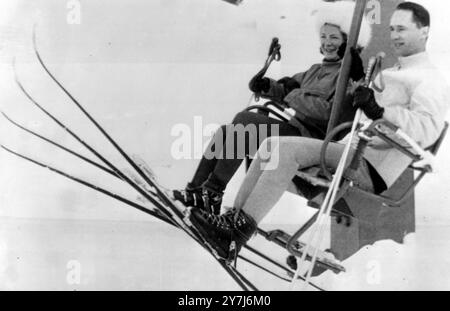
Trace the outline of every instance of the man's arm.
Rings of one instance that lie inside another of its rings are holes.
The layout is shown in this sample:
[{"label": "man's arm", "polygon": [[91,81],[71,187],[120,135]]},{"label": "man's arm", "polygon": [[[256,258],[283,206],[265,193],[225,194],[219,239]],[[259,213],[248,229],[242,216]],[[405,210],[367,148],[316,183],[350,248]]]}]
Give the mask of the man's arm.
[{"label": "man's arm", "polygon": [[400,127],[406,134],[412,138],[422,147],[427,147],[433,144],[439,136],[444,123],[444,118],[448,109],[448,102],[450,99],[446,96],[448,93],[446,86],[427,83],[421,83],[415,90],[411,97],[409,107],[400,106],[394,106],[384,107],[384,111],[383,118]]}]

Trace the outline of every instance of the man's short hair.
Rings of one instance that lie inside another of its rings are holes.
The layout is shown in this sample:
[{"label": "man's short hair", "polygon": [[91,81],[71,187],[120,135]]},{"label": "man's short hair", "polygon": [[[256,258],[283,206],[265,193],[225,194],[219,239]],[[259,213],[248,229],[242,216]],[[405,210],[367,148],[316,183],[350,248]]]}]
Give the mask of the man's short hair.
[{"label": "man's short hair", "polygon": [[401,2],[396,8],[396,10],[403,10],[412,12],[413,18],[414,23],[420,28],[425,27],[429,27],[430,25],[430,15],[427,9],[426,9],[422,6],[416,3],[412,2]]}]

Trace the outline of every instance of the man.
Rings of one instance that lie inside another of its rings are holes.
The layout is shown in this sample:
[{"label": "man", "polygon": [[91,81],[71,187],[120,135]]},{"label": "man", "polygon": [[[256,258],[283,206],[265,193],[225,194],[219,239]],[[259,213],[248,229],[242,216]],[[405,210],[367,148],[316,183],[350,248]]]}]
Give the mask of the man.
[{"label": "man", "polygon": [[[244,159],[246,155],[253,155],[259,145],[267,136],[300,136],[324,139],[331,111],[333,97],[350,28],[354,3],[346,1],[340,1],[336,3],[325,3],[316,15],[316,22],[320,43],[320,52],[324,57],[321,64],[316,64],[306,71],[277,81],[264,77],[256,77],[252,79],[249,86],[252,91],[259,94],[263,97],[289,107],[294,116],[289,123],[278,120],[265,115],[244,111],[236,115],[231,125],[223,126],[216,132],[198,166],[193,178],[187,185],[184,190],[173,190],[173,197],[186,206],[190,206],[219,214],[224,190]],[[358,81],[365,75],[361,60],[357,52],[353,50],[353,61],[351,66],[350,77],[353,81]],[[371,30],[368,21],[364,20],[361,29],[358,44],[361,48],[367,45],[370,40]],[[343,122],[353,118],[355,110],[349,101],[340,121]],[[244,140],[244,149],[236,143]],[[244,129],[254,129],[253,133]]]},{"label": "man", "polygon": [[[426,49],[431,17],[425,8],[413,2],[405,2],[398,5],[391,19],[390,26],[392,44],[399,58],[398,65],[382,72],[386,88],[381,92],[375,92],[369,88],[360,86],[355,90],[353,106],[362,109],[367,117],[373,120],[383,118],[398,126],[424,148],[434,144],[443,129],[445,113],[448,109],[449,88],[438,71],[429,61]],[[276,203],[290,183],[298,168],[304,168],[319,164],[319,157],[322,141],[316,139],[299,137],[280,137],[278,140],[267,139],[261,148],[268,149],[264,144],[271,143],[273,152],[277,153],[279,166],[274,170],[264,170],[260,156],[254,160],[237,196],[234,206],[237,210],[232,210],[221,216],[215,216],[202,211],[192,210],[190,218],[192,222],[210,244],[215,248],[219,255],[225,258],[233,258],[241,248],[256,231],[257,225]],[[395,181],[410,164],[411,159],[396,149],[386,145],[379,140],[373,139],[363,153],[363,160],[353,179],[366,190],[374,190],[373,173],[384,182],[387,187],[391,186]],[[330,143],[327,155],[327,165],[336,168],[345,145],[338,143]]]}]

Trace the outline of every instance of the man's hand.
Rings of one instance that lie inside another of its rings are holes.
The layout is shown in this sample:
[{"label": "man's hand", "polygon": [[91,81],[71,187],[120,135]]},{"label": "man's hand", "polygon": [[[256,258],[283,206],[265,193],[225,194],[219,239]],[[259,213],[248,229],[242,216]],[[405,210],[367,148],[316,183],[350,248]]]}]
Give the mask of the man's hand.
[{"label": "man's hand", "polygon": [[298,81],[293,78],[289,77],[285,77],[277,81],[277,83],[282,84],[285,90],[285,93],[288,94],[293,90],[297,88],[300,88],[300,83],[299,85]]},{"label": "man's hand", "polygon": [[382,118],[384,112],[384,108],[378,105],[375,99],[373,90],[367,87],[362,86],[358,86],[355,91],[354,94],[353,106],[358,109],[358,108],[362,109],[368,118],[375,120]]},{"label": "man's hand", "polygon": [[262,77],[257,77],[255,78],[254,78],[250,81],[249,86],[250,90],[255,93],[267,92],[270,88],[270,81],[268,78]]},{"label": "man's hand", "polygon": [[358,81],[362,79],[365,75],[363,64],[362,60],[358,52],[353,46],[350,50],[352,57],[352,61],[349,74],[350,78],[354,81]]}]

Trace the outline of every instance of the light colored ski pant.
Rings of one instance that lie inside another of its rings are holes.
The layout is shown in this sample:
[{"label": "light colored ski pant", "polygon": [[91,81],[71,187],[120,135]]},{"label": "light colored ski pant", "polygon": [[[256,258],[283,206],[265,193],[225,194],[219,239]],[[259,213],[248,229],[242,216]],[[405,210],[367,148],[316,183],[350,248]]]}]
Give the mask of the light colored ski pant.
[{"label": "light colored ski pant", "polygon": [[[235,200],[234,207],[242,209],[258,223],[259,223],[277,202],[290,185],[294,177],[299,169],[303,169],[320,164],[320,153],[323,141],[317,139],[302,137],[270,137],[264,141],[258,150],[257,156],[253,161],[241,186]],[[330,143],[327,148],[326,161],[327,167],[336,169],[344,149],[346,145],[335,143]],[[365,161],[361,161],[363,163],[356,173],[355,179],[364,189],[373,191],[373,185],[370,176],[369,170]],[[354,153],[354,149],[351,149],[346,165],[348,165]]]}]

